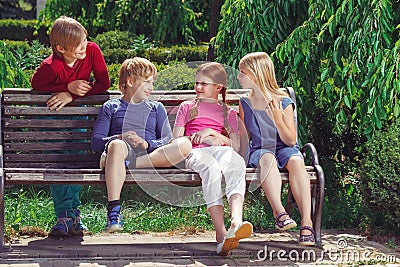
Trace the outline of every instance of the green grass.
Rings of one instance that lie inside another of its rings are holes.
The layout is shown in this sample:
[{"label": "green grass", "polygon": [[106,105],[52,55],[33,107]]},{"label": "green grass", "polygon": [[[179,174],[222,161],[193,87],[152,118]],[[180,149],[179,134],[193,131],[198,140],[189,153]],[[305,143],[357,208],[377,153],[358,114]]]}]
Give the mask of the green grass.
[{"label": "green grass", "polygon": [[[125,226],[124,231],[129,233],[142,232],[165,232],[185,229],[214,230],[211,219],[205,205],[193,207],[177,207],[166,204],[152,198],[136,185],[124,186],[121,196]],[[14,229],[17,233],[21,228],[36,227],[49,231],[56,221],[53,205],[48,186],[32,186],[20,185],[6,189],[5,200],[5,227],[9,230]],[[107,197],[105,186],[101,185],[84,186],[81,195],[82,204],[80,208],[83,220],[93,234],[102,232],[106,223],[106,215]],[[273,229],[274,225],[271,210],[262,191],[257,190],[246,195],[244,209],[244,219],[252,222],[256,230]],[[225,199],[225,223],[228,228],[230,214],[228,205]],[[166,188],[160,188],[164,195],[169,193]],[[203,197],[199,195],[190,198]]]}]

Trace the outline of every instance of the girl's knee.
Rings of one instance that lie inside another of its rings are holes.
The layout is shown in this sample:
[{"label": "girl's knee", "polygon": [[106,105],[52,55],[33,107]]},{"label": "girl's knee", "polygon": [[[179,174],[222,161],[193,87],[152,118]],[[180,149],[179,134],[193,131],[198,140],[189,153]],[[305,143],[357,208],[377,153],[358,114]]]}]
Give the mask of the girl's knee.
[{"label": "girl's knee", "polygon": [[266,153],[260,158],[259,163],[259,165],[261,168],[266,167],[273,165],[273,166],[277,165],[277,161],[275,157],[272,153]]},{"label": "girl's knee", "polygon": [[305,164],[303,159],[301,157],[297,156],[293,156],[289,158],[287,165],[286,164],[287,169],[300,168],[305,168]]}]

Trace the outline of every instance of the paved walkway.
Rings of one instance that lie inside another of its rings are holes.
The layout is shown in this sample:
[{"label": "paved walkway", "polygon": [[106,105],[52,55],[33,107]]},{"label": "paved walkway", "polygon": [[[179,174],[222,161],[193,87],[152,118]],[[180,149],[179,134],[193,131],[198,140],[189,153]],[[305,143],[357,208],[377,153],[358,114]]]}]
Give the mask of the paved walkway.
[{"label": "paved walkway", "polygon": [[400,266],[400,249],[389,249],[377,243],[368,241],[360,235],[341,232],[323,231],[323,248],[308,248],[300,247],[296,244],[297,232],[277,233],[273,232],[261,233],[256,233],[251,237],[242,241],[238,249],[233,251],[226,257],[216,256],[213,232],[196,233],[191,235],[184,233],[118,234],[111,235],[105,234],[99,234],[81,237],[73,237],[62,240],[58,240],[51,238],[22,238],[5,251],[1,252],[0,267],[7,266],[33,266],[37,267],[66,266],[111,266],[115,267],[128,266],[304,266],[313,265],[346,266],[355,264],[360,265],[372,264],[383,265],[389,267]]}]

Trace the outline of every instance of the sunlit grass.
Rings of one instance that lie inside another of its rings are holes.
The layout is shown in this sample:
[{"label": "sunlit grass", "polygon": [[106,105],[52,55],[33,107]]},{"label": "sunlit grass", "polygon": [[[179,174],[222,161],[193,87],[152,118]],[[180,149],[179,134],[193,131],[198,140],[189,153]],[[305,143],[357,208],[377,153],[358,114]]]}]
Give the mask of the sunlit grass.
[{"label": "sunlit grass", "polygon": [[[214,229],[211,219],[205,205],[192,207],[178,207],[165,204],[154,199],[148,195],[137,186],[125,186],[122,192],[121,199],[124,221],[124,231],[128,233],[143,232],[159,232],[178,231],[183,229],[210,230]],[[38,227],[48,232],[56,221],[53,205],[48,186],[31,186],[21,185],[6,189],[5,200],[5,221],[6,229],[13,229],[17,232],[23,227]],[[82,204],[80,208],[83,222],[89,229],[91,233],[98,233],[103,232],[106,223],[107,197],[105,186],[100,185],[94,186],[84,186],[81,195]],[[274,228],[272,213],[263,193],[259,190],[252,193],[247,193],[245,200],[243,219],[252,222],[256,230],[269,229]],[[228,228],[230,224],[230,213],[228,204],[225,199],[225,224]]]}]

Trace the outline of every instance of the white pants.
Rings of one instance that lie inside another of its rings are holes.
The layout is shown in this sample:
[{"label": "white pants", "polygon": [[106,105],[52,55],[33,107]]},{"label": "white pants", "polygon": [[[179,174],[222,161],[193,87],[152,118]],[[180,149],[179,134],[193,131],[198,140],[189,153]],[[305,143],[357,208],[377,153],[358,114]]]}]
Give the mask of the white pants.
[{"label": "white pants", "polygon": [[229,146],[211,146],[209,147],[193,149],[186,160],[186,167],[196,172],[198,172],[202,180],[202,184],[203,196],[208,208],[217,205],[223,205],[222,180],[222,175],[224,175],[226,187],[226,195],[228,199],[234,194],[239,194],[244,198],[246,187],[245,178],[246,168],[245,163],[243,158]]}]

